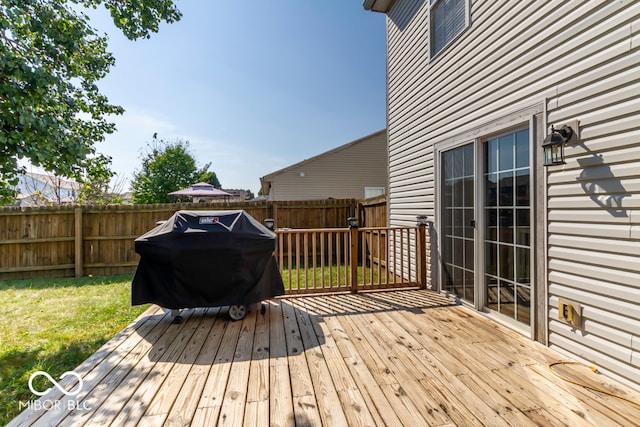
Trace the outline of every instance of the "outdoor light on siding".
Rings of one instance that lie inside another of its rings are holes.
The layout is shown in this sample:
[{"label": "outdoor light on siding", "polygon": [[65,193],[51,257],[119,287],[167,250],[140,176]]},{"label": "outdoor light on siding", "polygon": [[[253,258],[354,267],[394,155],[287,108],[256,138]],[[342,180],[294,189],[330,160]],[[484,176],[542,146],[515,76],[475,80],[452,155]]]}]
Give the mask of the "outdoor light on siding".
[{"label": "outdoor light on siding", "polygon": [[561,129],[556,130],[552,125],[551,132],[548,136],[546,136],[542,145],[544,152],[544,166],[550,166],[562,164],[565,164],[564,149],[564,144],[576,134],[571,126],[564,125]]},{"label": "outdoor light on siding", "polygon": [[347,220],[349,229],[350,228],[357,228],[358,226],[358,222],[356,217],[348,217]]},{"label": "outdoor light on siding", "polygon": [[268,229],[272,231],[274,230],[275,222],[273,218],[266,218],[264,221],[265,225]]},{"label": "outdoor light on siding", "polygon": [[420,226],[427,226],[428,224],[427,215],[417,215],[416,218],[417,224],[415,225]]}]

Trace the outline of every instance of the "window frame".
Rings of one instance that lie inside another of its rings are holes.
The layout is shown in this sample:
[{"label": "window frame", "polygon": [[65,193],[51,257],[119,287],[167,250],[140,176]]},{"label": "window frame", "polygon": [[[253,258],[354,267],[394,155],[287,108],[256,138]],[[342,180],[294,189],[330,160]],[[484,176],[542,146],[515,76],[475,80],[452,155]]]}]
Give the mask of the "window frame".
[{"label": "window frame", "polygon": [[434,9],[447,0],[430,0],[429,7],[429,49],[430,59],[432,60],[439,56],[443,52],[469,28],[471,24],[471,0],[460,0],[464,3],[465,11],[465,24],[457,33],[444,43],[440,49],[436,52],[435,49],[434,36],[435,24],[434,26],[435,14]]},{"label": "window frame", "polygon": [[[479,172],[484,170],[484,161],[482,151],[483,143],[491,138],[527,127],[530,132],[530,142],[529,153],[531,173],[529,178],[531,193],[530,205],[531,219],[530,262],[531,288],[531,318],[529,326],[485,309],[486,289],[476,282],[475,304],[468,304],[465,300],[459,299],[462,303],[481,313],[485,313],[494,320],[533,340],[544,342],[548,341],[548,327],[545,322],[548,311],[548,288],[545,284],[546,271],[539,270],[545,268],[546,236],[542,234],[547,227],[545,218],[546,207],[544,198],[539,198],[539,186],[545,186],[538,174],[542,171],[540,156],[541,133],[544,127],[540,125],[544,107],[542,103],[536,103],[500,117],[489,120],[459,133],[433,142],[434,162],[434,193],[436,248],[436,258],[441,260],[443,247],[439,237],[443,236],[441,205],[444,199],[442,183],[440,179],[442,175],[442,153],[472,143],[475,147],[476,194],[474,203],[477,210],[482,205],[485,190],[483,175]],[[486,228],[486,217],[477,211],[475,229],[476,249],[474,271],[475,276],[482,278],[485,274],[485,252],[483,248]],[[443,273],[441,263],[437,262],[432,275],[432,288],[443,293]]]}]

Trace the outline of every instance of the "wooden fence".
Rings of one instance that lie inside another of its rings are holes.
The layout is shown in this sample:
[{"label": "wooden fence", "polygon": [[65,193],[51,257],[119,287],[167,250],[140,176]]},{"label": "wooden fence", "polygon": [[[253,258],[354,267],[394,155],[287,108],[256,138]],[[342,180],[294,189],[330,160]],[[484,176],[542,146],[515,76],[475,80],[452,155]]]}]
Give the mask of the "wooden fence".
[{"label": "wooden fence", "polygon": [[385,227],[388,225],[387,210],[387,195],[383,195],[372,198],[363,200],[358,203],[358,207],[357,218],[361,227]]},{"label": "wooden fence", "polygon": [[157,221],[165,220],[178,210],[190,209],[194,210],[243,209],[260,222],[267,218],[273,218],[277,228],[306,229],[344,228],[348,217],[356,216],[360,224],[368,226],[386,226],[386,199],[384,196],[364,201],[353,199],[303,201],[275,201],[232,203],[191,203],[148,205],[129,205],[96,207],[26,208],[0,208],[0,280],[94,275],[129,274],[135,271],[139,258],[134,249],[134,239],[154,227]]}]

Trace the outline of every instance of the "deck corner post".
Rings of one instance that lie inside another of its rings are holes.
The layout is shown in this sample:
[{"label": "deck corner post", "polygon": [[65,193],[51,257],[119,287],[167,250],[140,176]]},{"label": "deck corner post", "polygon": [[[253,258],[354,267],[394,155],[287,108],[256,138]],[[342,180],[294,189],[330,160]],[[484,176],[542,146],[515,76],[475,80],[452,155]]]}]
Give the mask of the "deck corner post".
[{"label": "deck corner post", "polygon": [[426,234],[428,222],[426,215],[419,215],[416,217],[418,229],[417,230],[417,276],[420,288],[423,289],[427,287],[427,261],[426,238]]},{"label": "deck corner post", "polygon": [[426,260],[427,256],[426,247],[426,226],[422,225],[418,229],[418,243],[419,247],[418,254],[419,258],[418,259],[419,281],[420,287],[423,289],[427,287],[427,274],[426,268],[427,264]]}]

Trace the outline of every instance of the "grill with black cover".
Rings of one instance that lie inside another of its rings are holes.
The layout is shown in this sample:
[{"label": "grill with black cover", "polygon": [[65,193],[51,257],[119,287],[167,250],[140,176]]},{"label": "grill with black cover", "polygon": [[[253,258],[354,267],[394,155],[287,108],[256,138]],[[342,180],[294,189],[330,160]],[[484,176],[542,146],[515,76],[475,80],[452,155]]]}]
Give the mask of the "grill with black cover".
[{"label": "grill with black cover", "polygon": [[247,306],[284,293],[284,287],[273,252],[276,244],[276,235],[243,210],[201,211],[183,211],[176,212],[170,219],[135,239],[135,250],[141,257],[132,283],[132,305],[154,303],[169,309],[224,306]]}]

